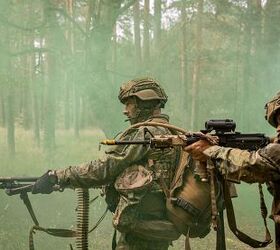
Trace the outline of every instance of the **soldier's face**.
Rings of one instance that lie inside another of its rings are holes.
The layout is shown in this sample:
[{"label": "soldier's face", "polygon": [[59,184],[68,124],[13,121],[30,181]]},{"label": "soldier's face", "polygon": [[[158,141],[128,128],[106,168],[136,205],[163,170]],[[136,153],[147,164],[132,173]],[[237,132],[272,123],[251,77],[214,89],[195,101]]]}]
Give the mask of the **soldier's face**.
[{"label": "soldier's face", "polygon": [[130,98],[128,98],[128,100],[124,103],[125,107],[123,113],[125,115],[130,119],[135,117],[137,112],[137,106],[134,99]]}]

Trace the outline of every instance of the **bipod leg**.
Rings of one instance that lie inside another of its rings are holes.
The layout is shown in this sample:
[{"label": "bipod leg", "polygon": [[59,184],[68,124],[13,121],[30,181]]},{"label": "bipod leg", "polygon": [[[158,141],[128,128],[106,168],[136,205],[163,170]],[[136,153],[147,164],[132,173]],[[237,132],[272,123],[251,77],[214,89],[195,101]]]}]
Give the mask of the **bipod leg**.
[{"label": "bipod leg", "polygon": [[29,213],[35,225],[38,226],[39,224],[38,220],[37,219],[32,206],[28,196],[27,192],[24,191],[20,193],[20,197],[23,201],[26,206]]}]

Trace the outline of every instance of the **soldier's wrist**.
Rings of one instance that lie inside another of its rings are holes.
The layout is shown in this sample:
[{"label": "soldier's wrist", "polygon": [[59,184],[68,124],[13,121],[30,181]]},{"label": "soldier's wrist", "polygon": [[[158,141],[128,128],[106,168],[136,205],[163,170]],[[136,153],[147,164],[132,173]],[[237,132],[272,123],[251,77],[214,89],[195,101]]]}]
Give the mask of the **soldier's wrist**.
[{"label": "soldier's wrist", "polygon": [[48,171],[49,181],[50,183],[56,185],[54,184],[58,184],[58,178],[56,174],[56,171],[54,170],[50,170]]}]

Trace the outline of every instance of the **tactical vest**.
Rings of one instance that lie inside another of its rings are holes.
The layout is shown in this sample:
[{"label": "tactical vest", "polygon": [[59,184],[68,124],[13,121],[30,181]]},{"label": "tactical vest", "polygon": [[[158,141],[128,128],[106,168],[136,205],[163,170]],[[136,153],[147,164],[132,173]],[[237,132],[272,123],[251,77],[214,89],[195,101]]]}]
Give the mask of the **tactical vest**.
[{"label": "tactical vest", "polygon": [[[134,233],[139,237],[152,240],[166,240],[170,241],[178,239],[181,234],[177,231],[175,226],[171,222],[167,220],[166,213],[165,197],[161,185],[161,181],[164,181],[169,187],[173,175],[176,164],[176,150],[172,148],[167,149],[152,149],[148,151],[147,155],[142,158],[140,162],[128,166],[115,180],[114,187],[119,195],[119,199],[118,204],[114,213],[113,224],[116,229],[123,233]],[[151,132],[163,134],[170,133],[167,129],[151,127]],[[125,140],[131,139],[135,133],[132,129],[131,133],[124,135]],[[119,146],[117,150],[121,150]]]}]

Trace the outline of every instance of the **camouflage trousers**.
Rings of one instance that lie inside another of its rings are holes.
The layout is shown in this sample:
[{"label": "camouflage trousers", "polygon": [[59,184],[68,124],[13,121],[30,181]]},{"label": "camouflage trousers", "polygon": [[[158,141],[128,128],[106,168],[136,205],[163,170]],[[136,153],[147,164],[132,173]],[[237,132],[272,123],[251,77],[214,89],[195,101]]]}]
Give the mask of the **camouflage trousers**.
[{"label": "camouflage trousers", "polygon": [[167,250],[170,244],[170,241],[158,240],[145,240],[136,236],[128,234],[121,234],[120,238],[117,245],[116,250]]}]

